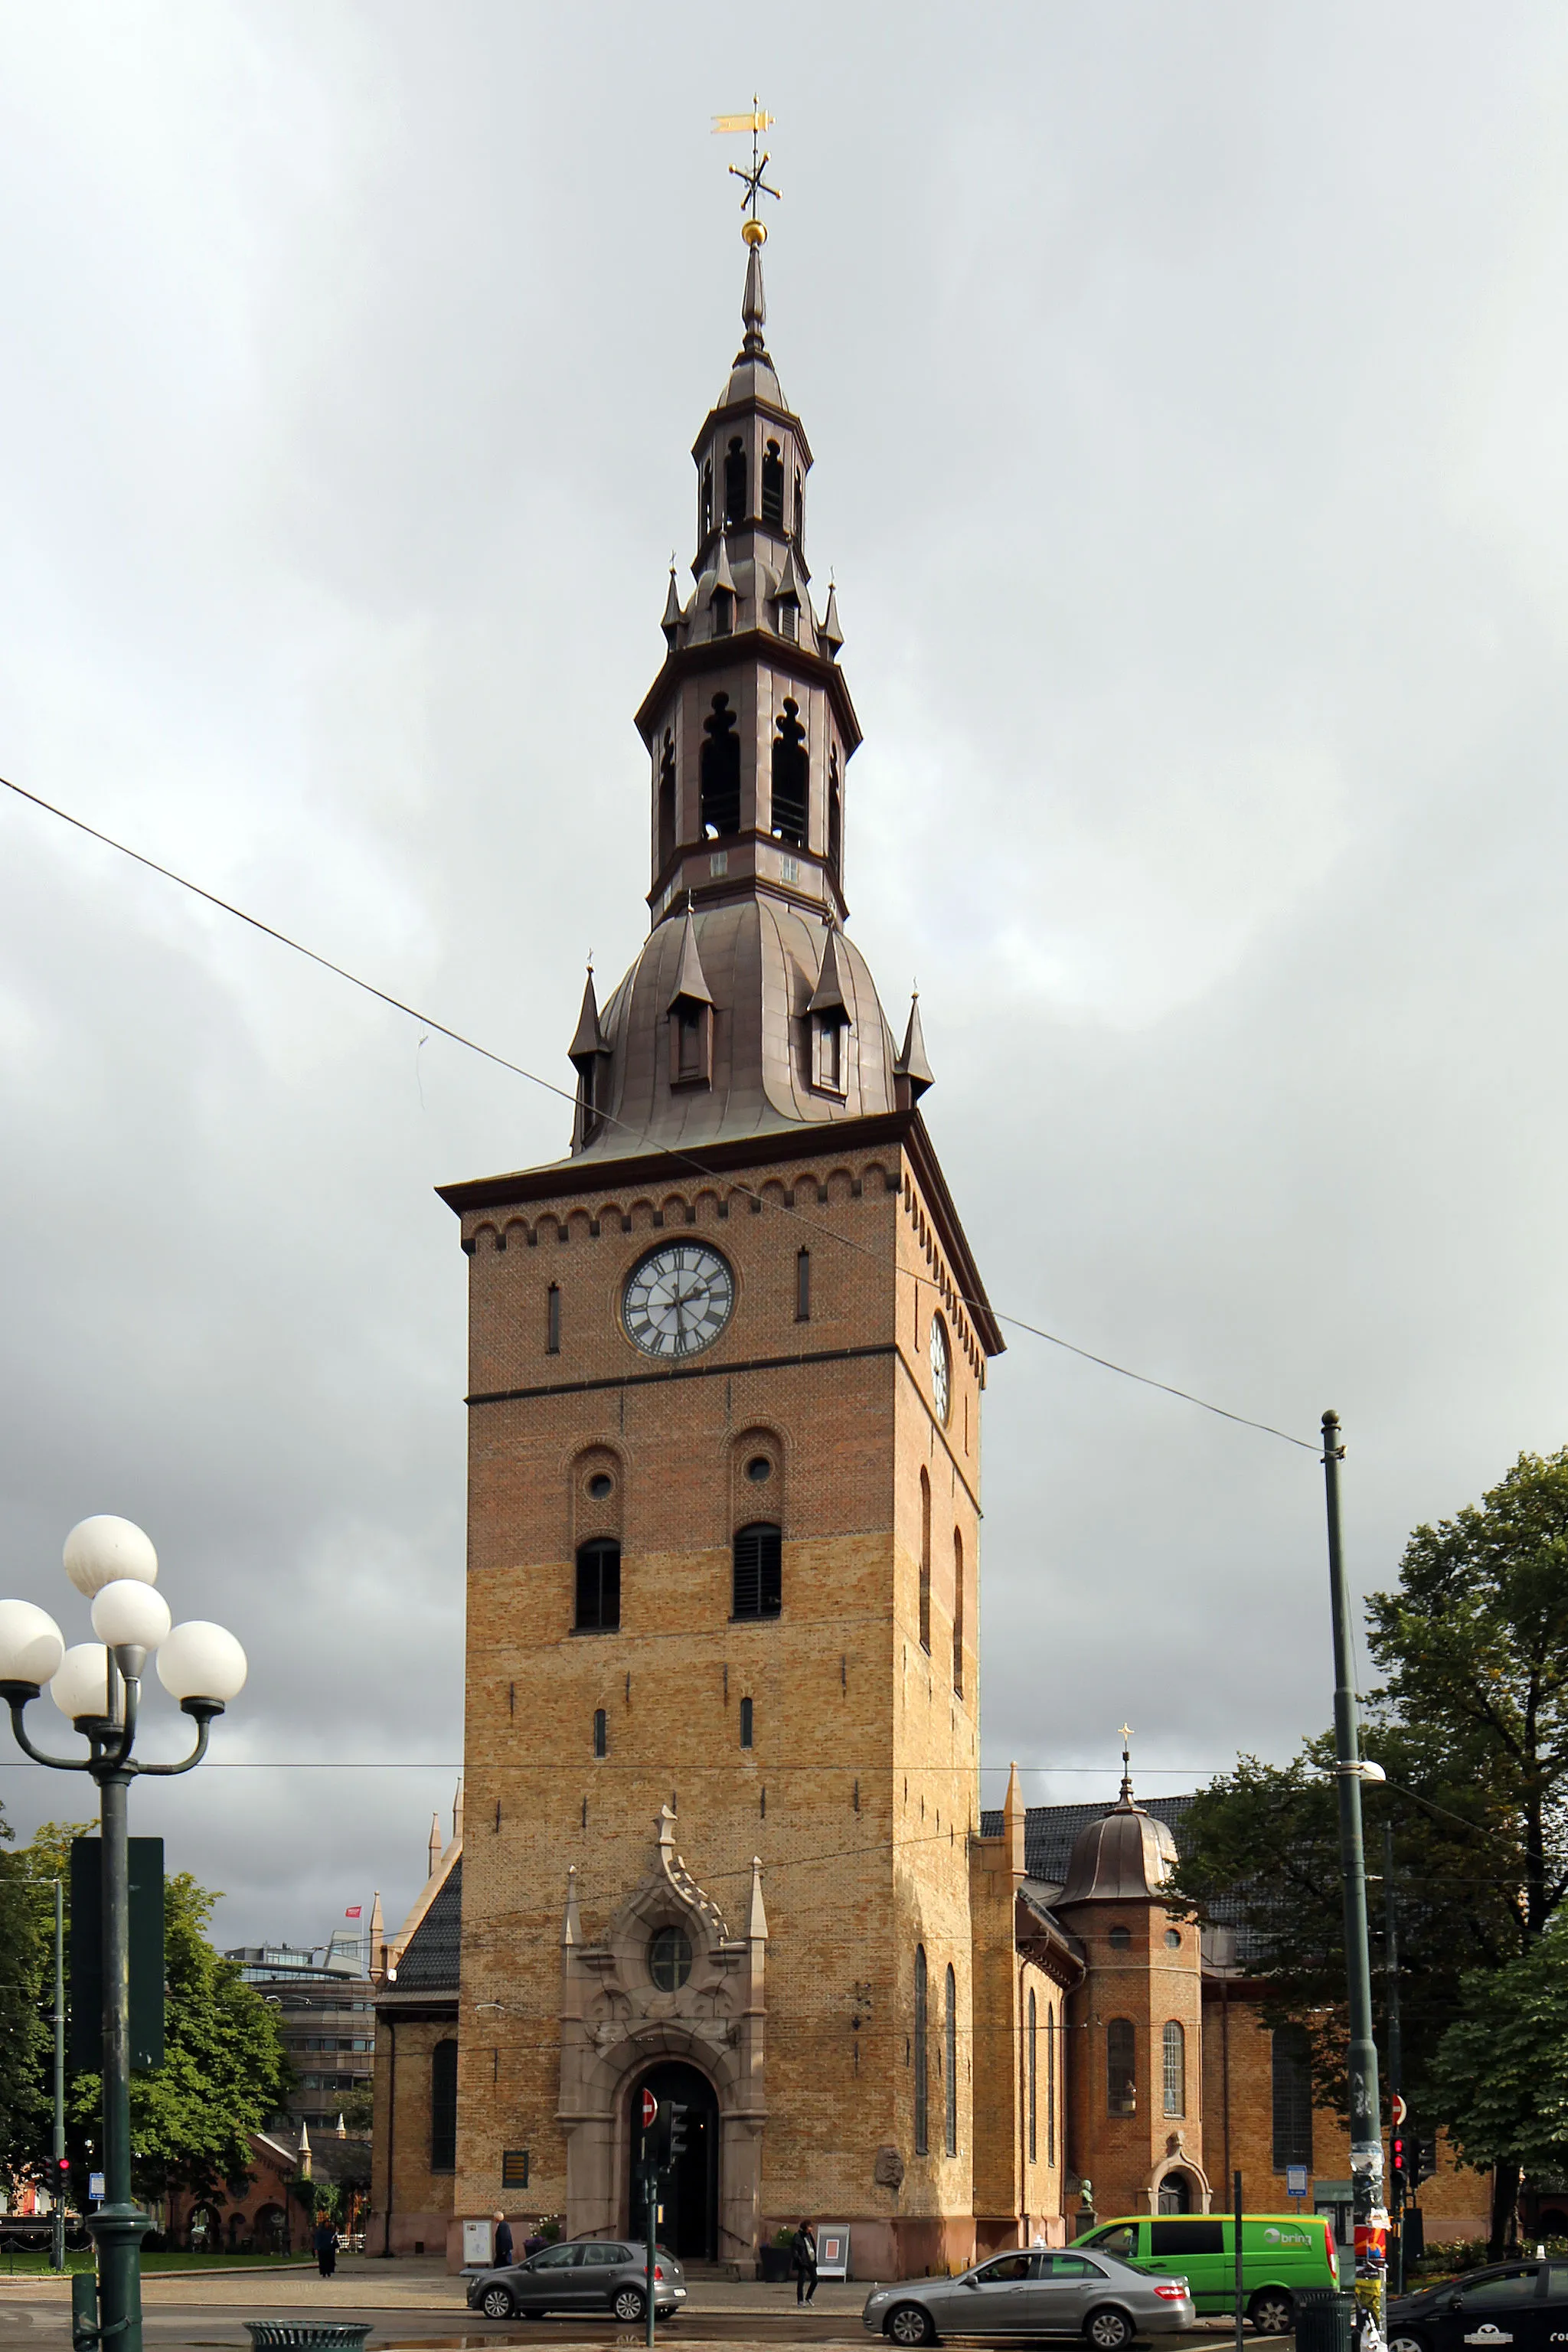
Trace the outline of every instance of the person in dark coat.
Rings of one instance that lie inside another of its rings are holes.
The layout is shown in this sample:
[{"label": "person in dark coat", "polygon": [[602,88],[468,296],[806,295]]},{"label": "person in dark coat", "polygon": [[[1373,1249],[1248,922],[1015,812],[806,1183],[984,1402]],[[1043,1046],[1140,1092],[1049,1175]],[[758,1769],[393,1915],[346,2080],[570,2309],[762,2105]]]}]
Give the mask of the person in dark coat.
[{"label": "person in dark coat", "polygon": [[817,2253],[816,2243],[809,2221],[803,2220],[792,2241],[791,2252],[796,2276],[797,2304],[809,2304],[814,2298],[817,2284]]},{"label": "person in dark coat", "polygon": [[513,2262],[513,2234],[504,2214],[498,2210],[493,2217],[495,2225],[493,2252],[493,2263],[495,2267],[510,2266]]},{"label": "person in dark coat", "polygon": [[320,2275],[324,2279],[332,2277],[335,2273],[336,2242],[336,2226],[327,2215],[323,2214],[317,2220],[312,2241],[317,2258]]}]

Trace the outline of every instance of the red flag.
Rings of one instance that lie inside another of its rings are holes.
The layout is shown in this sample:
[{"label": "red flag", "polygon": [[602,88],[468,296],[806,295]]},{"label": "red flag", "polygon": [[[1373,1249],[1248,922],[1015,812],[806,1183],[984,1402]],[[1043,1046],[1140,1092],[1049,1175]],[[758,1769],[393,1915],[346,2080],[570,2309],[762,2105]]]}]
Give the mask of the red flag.
[{"label": "red flag", "polygon": [[345,1908],[344,1917],[348,1919],[359,1919],[362,1915],[362,1906],[358,1905]]}]

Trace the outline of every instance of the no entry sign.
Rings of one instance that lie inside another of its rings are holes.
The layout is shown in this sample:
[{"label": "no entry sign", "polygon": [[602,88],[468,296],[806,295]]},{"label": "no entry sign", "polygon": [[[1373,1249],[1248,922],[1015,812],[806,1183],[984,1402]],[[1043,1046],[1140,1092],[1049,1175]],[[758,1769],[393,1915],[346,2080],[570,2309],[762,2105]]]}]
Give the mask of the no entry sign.
[{"label": "no entry sign", "polygon": [[641,2095],[640,2111],[642,2127],[646,2131],[652,2127],[658,2114],[658,2101],[650,2091],[645,2089]]}]

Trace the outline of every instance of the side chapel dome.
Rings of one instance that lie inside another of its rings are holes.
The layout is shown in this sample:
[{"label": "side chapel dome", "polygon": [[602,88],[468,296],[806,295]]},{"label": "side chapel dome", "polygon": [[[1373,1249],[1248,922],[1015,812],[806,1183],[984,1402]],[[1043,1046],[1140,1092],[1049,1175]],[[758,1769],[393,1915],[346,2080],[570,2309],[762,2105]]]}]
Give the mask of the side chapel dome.
[{"label": "side chapel dome", "polygon": [[1077,1902],[1144,1900],[1157,1895],[1171,1875],[1177,1860],[1176,1842],[1168,1825],[1139,1808],[1132,1795],[1130,1780],[1124,1777],[1120,1801],[1110,1811],[1082,1828],[1073,1844],[1066,1881],[1056,1902],[1064,1906]]}]

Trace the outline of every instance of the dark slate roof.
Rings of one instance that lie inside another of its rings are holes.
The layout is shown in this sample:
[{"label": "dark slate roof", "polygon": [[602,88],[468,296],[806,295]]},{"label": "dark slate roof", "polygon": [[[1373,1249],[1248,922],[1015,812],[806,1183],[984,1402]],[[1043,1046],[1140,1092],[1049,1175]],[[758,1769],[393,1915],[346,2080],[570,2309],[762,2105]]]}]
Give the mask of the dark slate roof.
[{"label": "dark slate roof", "polygon": [[[1084,1803],[1030,1807],[1026,1809],[1026,1871],[1028,1878],[1059,1886],[1066,1881],[1072,1847],[1080,1831],[1115,1810],[1115,1799]],[[1181,1819],[1194,1800],[1190,1794],[1139,1800],[1142,1810],[1166,1825],[1176,1838],[1178,1853],[1182,1851]],[[990,1837],[1001,1834],[1004,1817],[999,1810],[982,1812],[982,1833]]]},{"label": "dark slate roof", "polygon": [[461,1858],[458,1859],[398,1961],[395,1985],[396,1992],[456,1992],[458,1987],[461,1916]]},{"label": "dark slate roof", "polygon": [[[1028,1880],[1038,1883],[1036,1900],[1054,1901],[1066,1881],[1072,1848],[1081,1830],[1115,1811],[1114,1800],[1095,1802],[1026,1808],[1026,1870]],[[1267,1940],[1256,1927],[1243,1923],[1246,1906],[1238,1895],[1217,1898],[1208,1907],[1208,1916],[1217,1927],[1229,1929],[1233,1941],[1226,1957],[1243,1968],[1261,1958]],[[1143,1811],[1165,1824],[1174,1838],[1179,1856],[1184,1850],[1182,1820],[1194,1800],[1191,1793],[1139,1800]],[[981,1813],[982,1835],[1000,1836],[1005,1822],[1001,1809]]]}]

